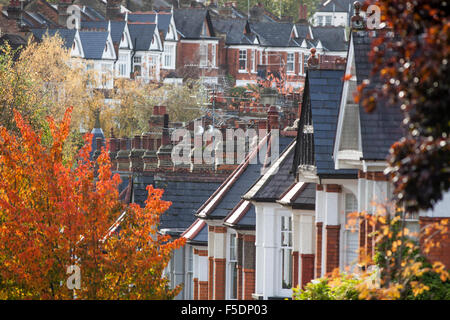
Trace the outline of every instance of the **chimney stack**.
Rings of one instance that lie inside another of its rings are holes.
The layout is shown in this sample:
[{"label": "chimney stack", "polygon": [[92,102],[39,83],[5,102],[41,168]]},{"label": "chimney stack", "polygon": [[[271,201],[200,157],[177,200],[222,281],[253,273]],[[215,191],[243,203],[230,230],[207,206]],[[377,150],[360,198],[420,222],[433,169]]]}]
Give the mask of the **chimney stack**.
[{"label": "chimney stack", "polygon": [[10,19],[19,20],[21,12],[21,4],[19,0],[10,0],[10,2],[7,8],[7,12],[9,20]]},{"label": "chimney stack", "polygon": [[311,54],[307,61],[308,68],[315,69],[317,69],[319,66],[319,60],[316,56],[316,50],[315,48],[311,48],[310,53],[311,51]]},{"label": "chimney stack", "polygon": [[308,9],[306,4],[304,4],[302,0],[301,0],[299,6],[299,10],[298,23],[307,23]]},{"label": "chimney stack", "polygon": [[106,19],[112,21],[117,20],[121,20],[125,17],[121,13],[121,8],[122,0],[107,0],[106,9]]},{"label": "chimney stack", "polygon": [[61,26],[65,27],[67,26],[67,22],[70,15],[67,11],[70,5],[72,5],[72,0],[59,0],[57,7],[58,15],[58,24]]}]

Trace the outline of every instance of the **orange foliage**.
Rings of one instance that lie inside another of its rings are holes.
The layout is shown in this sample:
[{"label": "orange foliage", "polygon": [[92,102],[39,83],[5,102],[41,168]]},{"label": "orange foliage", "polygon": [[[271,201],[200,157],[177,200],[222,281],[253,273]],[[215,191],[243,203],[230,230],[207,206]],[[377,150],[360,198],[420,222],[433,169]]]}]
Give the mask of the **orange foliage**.
[{"label": "orange foliage", "polygon": [[[103,150],[97,161],[97,177],[94,173],[94,163],[89,160],[90,136],[85,137],[86,144],[80,151],[77,163],[63,163],[62,149],[69,132],[71,108],[69,108],[60,124],[48,118],[52,139],[51,147],[45,147],[41,142],[41,133],[34,132],[19,113],[15,113],[15,120],[21,136],[15,135],[0,127],[0,299],[70,299],[74,297],[81,299],[160,299],[173,298],[181,289],[169,290],[167,280],[161,275],[170,258],[171,252],[184,244],[184,240],[171,241],[168,237],[159,235],[157,231],[160,216],[169,208],[170,203],[160,199],[164,191],[149,187],[145,209],[133,204],[127,206],[119,201],[118,188],[120,177],[111,173],[111,165],[107,151]],[[66,272],[70,265],[78,265],[81,270],[81,288],[73,292],[67,288],[66,281],[69,276]]]}]

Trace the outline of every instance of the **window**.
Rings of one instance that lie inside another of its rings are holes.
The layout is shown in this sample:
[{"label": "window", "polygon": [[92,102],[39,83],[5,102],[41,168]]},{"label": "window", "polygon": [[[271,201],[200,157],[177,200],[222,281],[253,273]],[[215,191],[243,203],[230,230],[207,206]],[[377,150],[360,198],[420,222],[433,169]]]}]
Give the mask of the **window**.
[{"label": "window", "polygon": [[288,53],[287,56],[287,72],[291,72],[291,73],[295,71],[295,54],[293,53]]},{"label": "window", "polygon": [[354,221],[357,217],[350,215],[358,210],[357,205],[357,199],[354,195],[350,193],[345,193],[345,222],[344,237],[345,241],[344,246],[344,262],[345,266],[349,266],[352,268],[358,262],[359,240],[359,223]]},{"label": "window", "polygon": [[203,44],[203,42],[200,46],[200,66],[202,67],[206,67],[208,64],[208,44]]},{"label": "window", "polygon": [[255,72],[256,70],[256,50],[252,50],[252,72]]},{"label": "window", "polygon": [[164,50],[163,63],[163,67],[166,68],[174,69],[175,67],[175,44],[166,42],[165,44],[164,42]]},{"label": "window", "polygon": [[331,15],[327,15],[326,17],[325,15],[325,25],[327,26],[331,26],[332,22],[332,17]]},{"label": "window", "polygon": [[109,78],[109,65],[107,64],[102,64],[101,67],[101,79],[102,87],[105,88],[108,86]]},{"label": "window", "polygon": [[239,70],[246,70],[247,68],[247,50],[239,50]]},{"label": "window", "polygon": [[157,74],[157,62],[158,60],[156,56],[151,55],[149,58],[149,70],[150,74],[149,75],[150,79],[156,80],[158,75]]},{"label": "window", "polygon": [[141,74],[141,57],[139,56],[135,56],[133,59],[134,68],[133,73],[137,74],[136,75],[136,76],[140,76]]},{"label": "window", "polygon": [[231,235],[230,233],[229,252],[229,281],[230,299],[237,299],[237,247],[236,234],[232,233]]},{"label": "window", "polygon": [[185,285],[185,299],[188,300],[192,299],[193,287],[192,289],[193,275],[193,248],[189,246],[188,248],[187,246],[187,261],[188,259],[187,265],[187,269]]},{"label": "window", "polygon": [[321,15],[317,16],[317,25],[319,25],[319,26],[323,24],[323,16],[319,16]]},{"label": "window", "polygon": [[212,67],[216,67],[216,44],[213,44],[211,50],[211,63]]},{"label": "window", "polygon": [[120,77],[124,77],[127,76],[127,55],[125,55],[121,54],[120,56],[119,54],[119,62],[118,67],[119,75]]},{"label": "window", "polygon": [[292,289],[292,218],[289,216],[282,216],[281,219],[281,271],[282,289]]}]

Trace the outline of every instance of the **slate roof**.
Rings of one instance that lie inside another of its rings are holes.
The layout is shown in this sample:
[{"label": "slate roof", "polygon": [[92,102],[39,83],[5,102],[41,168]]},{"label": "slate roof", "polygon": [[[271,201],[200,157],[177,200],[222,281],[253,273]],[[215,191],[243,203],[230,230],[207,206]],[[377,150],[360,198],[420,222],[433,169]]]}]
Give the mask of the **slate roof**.
[{"label": "slate roof", "polygon": [[248,20],[236,19],[227,19],[213,18],[212,23],[215,31],[217,31],[221,33],[226,34],[226,45],[251,45],[255,42],[256,35],[252,34],[245,34],[246,25]]},{"label": "slate roof", "polygon": [[291,207],[294,209],[315,210],[315,202],[316,188],[316,184],[312,183],[299,182],[293,184],[277,202],[282,205]]},{"label": "slate roof", "polygon": [[147,194],[146,186],[152,185],[156,188],[161,188],[165,189],[162,199],[166,201],[171,201],[173,205],[161,217],[160,229],[178,229],[185,230],[196,220],[194,215],[203,203],[207,201],[210,196],[219,188],[220,183],[214,182],[185,181],[170,179],[159,179],[153,175],[139,175],[134,177],[133,186],[133,196],[134,202],[144,207]]},{"label": "slate roof", "polygon": [[345,27],[317,26],[319,27],[311,27],[314,39],[319,39],[321,42],[325,50],[334,51],[348,51],[348,41],[345,41],[345,31],[346,33]]},{"label": "slate roof", "polygon": [[152,40],[155,32],[156,24],[152,23],[129,23],[128,26],[131,38],[134,48],[134,50],[139,51],[148,51],[151,45]]},{"label": "slate roof", "polygon": [[110,23],[111,28],[110,32],[112,40],[115,43],[120,43],[122,35],[124,31],[126,23],[125,21],[82,21],[81,24],[81,29],[94,29],[98,30],[107,31],[108,29],[108,23]]},{"label": "slate roof", "polygon": [[182,237],[186,238],[187,242],[192,245],[207,245],[208,241],[208,228],[206,222],[203,221],[199,219],[197,219],[188,229],[182,233],[181,237]]},{"label": "slate roof", "polygon": [[280,160],[273,165],[274,172],[269,171],[256,182],[244,196],[244,199],[260,202],[274,202],[280,198],[283,194],[295,181],[295,176],[292,171],[292,167],[295,151],[295,141],[294,139],[280,156]]},{"label": "slate roof", "polygon": [[42,41],[42,40],[47,32],[50,37],[56,36],[54,34],[58,34],[62,39],[64,43],[64,47],[67,49],[71,48],[75,37],[76,31],[75,29],[31,29],[31,31],[33,35],[38,41]]},{"label": "slate roof", "polygon": [[100,60],[102,59],[103,53],[105,48],[108,35],[108,32],[96,31],[80,31],[79,34],[83,49],[85,59],[89,59]]},{"label": "slate roof", "polygon": [[295,24],[297,31],[299,40],[300,39],[304,39],[311,38],[310,29],[310,28],[309,24],[308,24],[299,23]]},{"label": "slate roof", "polygon": [[[402,121],[404,117],[399,107],[390,105],[386,102],[378,100],[376,109],[371,113],[367,113],[361,104],[359,105],[360,113],[361,135],[362,143],[363,159],[370,160],[385,160],[393,143],[401,138],[405,133],[402,125]],[[372,39],[367,31],[355,31],[351,33],[354,49],[354,56],[357,81],[358,85],[362,83],[364,79],[370,79],[370,83],[364,90],[368,90],[381,87],[382,83],[378,77],[371,76],[372,65],[369,61],[369,53],[371,49],[371,43]]]},{"label": "slate roof", "polygon": [[158,14],[158,21],[157,25],[159,31],[163,31],[164,37],[167,33],[170,25],[170,21],[172,16],[170,13],[165,13],[147,12],[144,12],[140,13],[129,13],[128,16],[128,21],[133,22],[146,22],[155,23],[156,21],[156,17]]},{"label": "slate roof", "polygon": [[[298,130],[296,152],[294,160],[294,171],[300,165],[315,166],[319,177],[337,176],[348,177],[353,177],[357,171],[344,169],[345,170],[334,170],[334,161],[332,157],[336,132],[343,82],[344,70],[313,70],[311,69],[307,71],[303,101],[302,113]],[[304,129],[313,126],[313,133],[305,133]]]},{"label": "slate roof", "polygon": [[294,26],[292,23],[270,22],[249,22],[250,28],[254,33],[258,36],[262,46],[283,47],[288,47],[290,43],[291,35]]},{"label": "slate roof", "polygon": [[[174,17],[175,23],[177,27],[177,31],[181,34],[182,37],[186,39],[198,39],[202,38],[202,30],[204,21],[210,21],[209,14],[207,9],[199,8],[187,8],[183,9],[174,9]],[[210,25],[210,29],[212,33],[214,32],[211,23]],[[214,33],[210,35],[214,38]]]},{"label": "slate roof", "polygon": [[[262,165],[260,160],[256,165],[248,161],[245,161],[240,165],[220,187],[217,192],[207,201],[197,213],[198,216],[204,219],[224,219],[239,203],[242,197],[249,189],[261,176],[261,171]],[[279,137],[279,154],[281,154],[292,140],[292,137]],[[260,142],[260,147],[263,142]]]},{"label": "slate roof", "polygon": [[256,213],[254,205],[249,201],[241,200],[225,219],[224,221],[224,225],[237,229],[244,230],[255,230],[256,224]]},{"label": "slate roof", "polygon": [[317,10],[315,11],[322,12],[350,12],[352,17],[354,8],[353,9],[353,4],[355,0],[323,0],[322,3],[317,6]]}]

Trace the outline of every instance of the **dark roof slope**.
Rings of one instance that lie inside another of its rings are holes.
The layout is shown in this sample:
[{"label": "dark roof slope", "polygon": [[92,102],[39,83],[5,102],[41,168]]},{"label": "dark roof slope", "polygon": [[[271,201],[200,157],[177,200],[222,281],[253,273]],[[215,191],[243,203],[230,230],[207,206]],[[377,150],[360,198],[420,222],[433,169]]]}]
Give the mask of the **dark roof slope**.
[{"label": "dark roof slope", "polygon": [[[251,188],[244,198],[248,200],[267,202],[274,202],[280,198],[283,194],[295,181],[295,176],[292,171],[292,167],[295,151],[294,140],[286,149],[282,155],[280,155],[280,163],[276,164],[278,169],[271,174],[268,171],[266,176],[261,177],[257,183]],[[251,193],[251,198],[246,197]],[[254,190],[252,190],[254,186]]]},{"label": "dark roof slope", "polygon": [[108,29],[108,23],[110,23],[111,28],[110,32],[112,40],[115,43],[120,43],[122,35],[124,31],[126,22],[124,21],[82,21],[81,24],[81,29],[94,29],[98,30],[107,31]]},{"label": "dark roof slope", "polygon": [[212,23],[215,31],[222,33],[226,35],[226,44],[231,45],[246,45],[253,44],[256,36],[253,34],[247,34],[244,32],[246,28],[247,21],[242,19],[229,19],[213,18]]},{"label": "dark roof slope", "polygon": [[320,40],[325,50],[334,51],[347,51],[348,47],[348,43],[345,39],[345,31],[346,33],[345,27],[318,26],[320,27],[312,27],[312,32],[315,40]]},{"label": "dark roof slope", "polygon": [[[157,14],[156,12],[143,12],[141,13],[129,13],[128,16],[128,21],[132,22],[136,22],[155,23]],[[162,12],[158,14],[158,21],[157,25],[159,31],[163,31],[164,37],[167,33],[169,28],[172,15],[170,13]]]},{"label": "dark roof slope", "polygon": [[86,59],[94,59],[98,60],[102,59],[103,53],[105,48],[108,35],[108,32],[94,31],[80,31],[79,33],[84,53]]},{"label": "dark roof slope", "polygon": [[[229,178],[231,182],[227,179],[218,190],[224,190],[224,195],[218,197],[218,195],[211,197],[208,201],[197,214],[203,218],[210,219],[222,219],[228,216],[228,215],[240,202],[243,196],[249,189],[261,176],[261,170],[262,166],[261,161],[256,161],[259,163],[253,164],[247,160],[247,161],[241,164],[232,174]],[[279,155],[283,152],[292,140],[292,137],[279,137]],[[205,210],[205,206],[213,204],[209,210]],[[203,216],[201,216],[200,212],[205,212]],[[260,142],[260,146],[265,142]]]},{"label": "dark roof slope", "polygon": [[214,182],[198,182],[163,179],[157,179],[152,175],[140,175],[134,177],[133,188],[133,196],[134,202],[144,207],[147,194],[146,186],[152,185],[156,188],[161,188],[165,190],[162,199],[166,201],[171,201],[173,205],[161,217],[161,221],[160,228],[163,229],[167,228],[172,229],[185,229],[191,225],[195,219],[194,215],[200,207],[213,193],[220,185],[220,183]]},{"label": "dark roof slope", "polygon": [[[177,29],[181,34],[183,38],[188,39],[198,39],[202,38],[202,30],[205,20],[205,18],[209,26],[212,33],[213,33],[212,25],[210,21],[209,14],[207,9],[199,8],[185,8],[183,9],[178,9],[174,10],[174,18]],[[214,33],[210,35],[214,38]]]},{"label": "dark roof slope", "polygon": [[[335,175],[347,176],[349,175],[353,177],[357,172],[353,170],[335,170],[333,157],[334,141],[336,132],[343,82],[344,70],[308,70],[305,82],[305,89],[303,97],[303,106],[298,130],[296,152],[294,163],[294,171],[299,165],[316,166],[318,177],[337,176]],[[312,125],[313,131],[308,130]]]},{"label": "dark roof slope", "polygon": [[129,23],[128,26],[130,32],[131,40],[133,44],[135,50],[140,51],[146,51],[150,49],[151,43],[155,32],[156,24],[152,23]]},{"label": "dark roof slope", "polygon": [[31,29],[31,31],[33,35],[38,41],[42,41],[45,35],[48,34],[48,36],[52,37],[56,35],[57,34],[60,36],[64,43],[64,47],[68,49],[71,48],[75,37],[76,31],[75,29]]},{"label": "dark roof slope", "polygon": [[290,43],[291,35],[294,26],[292,23],[270,22],[249,22],[250,28],[254,33],[258,35],[262,46],[283,47],[288,47]]},{"label": "dark roof slope", "polygon": [[[386,102],[378,101],[376,109],[372,113],[367,113],[361,103],[359,107],[360,111],[360,117],[363,159],[372,160],[385,160],[392,144],[403,136],[405,130],[402,126],[402,121],[404,117],[399,107],[390,105]],[[377,88],[381,88],[382,84],[379,78],[371,75],[372,64],[369,60],[369,53],[371,49],[371,42],[373,38],[369,36],[369,32],[365,31],[354,31],[351,35],[353,43],[357,83],[360,84],[366,79],[370,79],[370,83],[364,90],[369,90]]]}]

